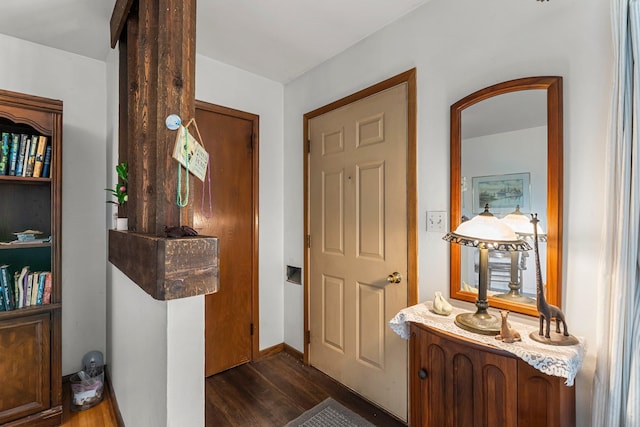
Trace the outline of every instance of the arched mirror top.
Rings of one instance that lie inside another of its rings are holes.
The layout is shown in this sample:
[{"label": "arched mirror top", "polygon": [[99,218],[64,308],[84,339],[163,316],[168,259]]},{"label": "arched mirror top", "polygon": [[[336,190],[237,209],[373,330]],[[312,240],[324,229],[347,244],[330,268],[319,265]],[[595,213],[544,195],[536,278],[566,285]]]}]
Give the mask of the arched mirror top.
[{"label": "arched mirror top", "polygon": [[[562,155],[562,77],[543,76],[517,79],[496,84],[470,94],[451,106],[451,230],[455,230],[462,220],[480,213],[485,203],[489,203],[491,212],[500,218],[517,209],[526,214],[538,212],[547,240],[540,245],[541,268],[548,302],[560,306],[562,293],[562,188],[563,184]],[[520,254],[517,259],[495,251],[490,258],[489,305],[493,307],[537,316],[535,302],[535,268],[533,252]],[[475,249],[451,245],[450,270],[450,298],[474,302],[476,298],[477,255]]]}]

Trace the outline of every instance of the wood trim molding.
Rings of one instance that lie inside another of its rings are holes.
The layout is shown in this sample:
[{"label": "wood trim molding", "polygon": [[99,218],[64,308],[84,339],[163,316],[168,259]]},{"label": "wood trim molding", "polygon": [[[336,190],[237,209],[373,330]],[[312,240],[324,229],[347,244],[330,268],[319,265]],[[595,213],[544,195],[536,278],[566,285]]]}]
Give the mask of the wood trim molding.
[{"label": "wood trim molding", "polygon": [[291,346],[285,343],[281,343],[263,350],[259,352],[259,356],[253,360],[258,360],[273,356],[279,353],[284,352],[288,354],[300,362],[304,362],[304,354]]},{"label": "wood trim molding", "polygon": [[117,0],[110,20],[110,28],[111,48],[115,48],[116,45],[126,25],[128,15],[135,0]]},{"label": "wood trim molding", "polygon": [[[416,67],[390,78],[307,113],[303,117],[303,146],[306,147],[309,133],[309,121],[316,117],[395,86],[405,83],[407,84],[407,118],[408,122],[407,159],[407,241],[408,296],[407,306],[413,305],[418,302],[418,223],[417,200],[417,98]],[[310,252],[306,244],[306,236],[310,234],[309,225],[309,196],[308,192],[309,180],[309,154],[304,147],[304,173],[303,179],[304,191],[304,240],[303,245],[305,249],[304,264],[304,337],[309,329],[309,282]],[[309,364],[308,344],[305,337],[304,352],[304,363]]]},{"label": "wood trim molding", "polygon": [[104,370],[106,379],[105,383],[108,388],[111,401],[111,406],[113,415],[117,422],[117,427],[126,427],[121,413],[119,407],[116,396],[115,391],[112,384],[110,372],[108,365],[105,365]]},{"label": "wood trim molding", "polygon": [[281,343],[276,345],[262,350],[258,352],[258,357],[253,359],[255,360],[254,361],[269,357],[284,351],[284,345],[285,344]]},{"label": "wood trim molding", "polygon": [[284,346],[283,351],[302,363],[304,360],[304,354],[301,352],[285,343]]}]

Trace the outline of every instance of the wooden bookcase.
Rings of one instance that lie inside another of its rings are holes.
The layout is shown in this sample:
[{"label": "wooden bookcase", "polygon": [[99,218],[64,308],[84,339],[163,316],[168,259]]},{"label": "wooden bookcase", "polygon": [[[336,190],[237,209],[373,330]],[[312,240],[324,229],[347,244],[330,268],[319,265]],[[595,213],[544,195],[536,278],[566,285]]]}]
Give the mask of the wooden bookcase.
[{"label": "wooden bookcase", "polygon": [[46,136],[48,145],[52,146],[49,177],[40,178],[0,175],[0,243],[15,240],[15,232],[31,229],[41,231],[43,237],[51,236],[51,242],[4,245],[0,245],[0,265],[8,265],[13,285],[14,273],[29,265],[31,271],[51,271],[51,303],[20,308],[0,312],[0,426],[59,426],[62,422],[61,320],[61,209],[62,147],[62,102],[38,97],[0,90],[0,132]]}]

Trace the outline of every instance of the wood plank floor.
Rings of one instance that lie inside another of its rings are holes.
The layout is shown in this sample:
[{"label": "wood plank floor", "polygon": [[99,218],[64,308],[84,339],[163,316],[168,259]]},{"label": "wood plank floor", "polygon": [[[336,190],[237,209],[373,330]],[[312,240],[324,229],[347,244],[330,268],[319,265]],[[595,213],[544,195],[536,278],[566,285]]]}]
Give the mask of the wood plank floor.
[{"label": "wood plank floor", "polygon": [[[328,397],[331,397],[376,425],[382,427],[398,427],[406,425],[369,403],[314,368],[307,366],[287,353],[282,352],[273,356],[226,371],[205,380],[205,418],[207,427],[281,427]],[[70,412],[70,386],[66,382],[63,386],[64,400],[64,420],[63,427],[118,427],[113,402],[106,386],[104,400],[96,407],[80,412]]]},{"label": "wood plank floor", "polygon": [[284,351],[275,355],[253,363],[249,363],[206,379],[205,387],[206,401],[206,425],[220,427],[280,427],[327,398],[331,397],[376,425],[395,427],[406,425],[369,403],[319,371],[304,364]]}]

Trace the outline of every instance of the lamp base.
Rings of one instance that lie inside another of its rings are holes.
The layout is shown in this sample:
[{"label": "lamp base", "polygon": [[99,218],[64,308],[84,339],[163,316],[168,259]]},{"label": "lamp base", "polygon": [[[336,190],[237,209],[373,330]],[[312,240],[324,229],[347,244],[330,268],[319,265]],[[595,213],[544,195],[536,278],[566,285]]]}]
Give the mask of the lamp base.
[{"label": "lamp base", "polygon": [[540,335],[535,330],[529,334],[530,338],[535,341],[544,344],[558,346],[567,346],[579,344],[579,340],[575,336],[571,335],[566,336],[561,333],[558,333],[554,331],[550,331],[550,338],[546,338],[544,335]]},{"label": "lamp base", "polygon": [[462,313],[457,315],[454,323],[459,327],[468,331],[484,335],[497,335],[500,333],[501,325],[501,319],[498,318],[485,312],[477,312],[475,313]]},{"label": "lamp base", "polygon": [[523,295],[516,291],[511,290],[507,293],[494,295],[492,297],[504,299],[509,301],[514,302],[525,304],[535,304],[536,300]]}]

